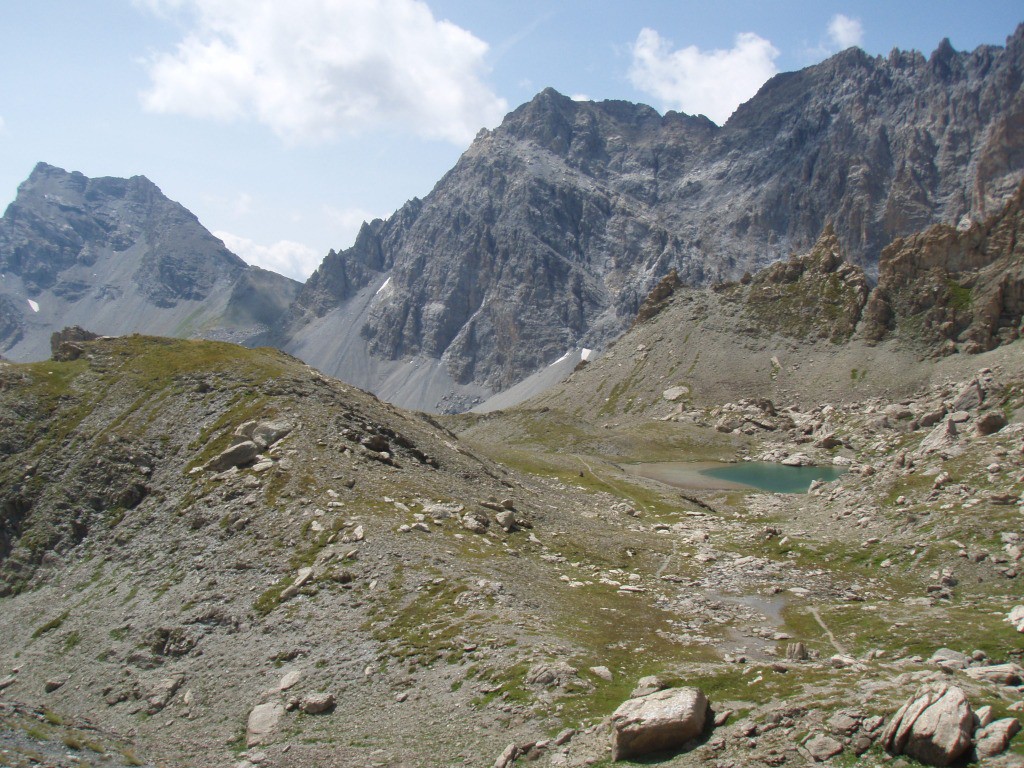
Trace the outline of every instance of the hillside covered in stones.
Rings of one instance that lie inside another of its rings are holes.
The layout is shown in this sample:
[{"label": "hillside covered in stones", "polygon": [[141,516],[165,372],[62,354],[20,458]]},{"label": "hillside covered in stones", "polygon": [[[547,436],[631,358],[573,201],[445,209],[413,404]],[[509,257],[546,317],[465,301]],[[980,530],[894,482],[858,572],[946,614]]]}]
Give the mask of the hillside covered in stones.
[{"label": "hillside covered in stones", "polygon": [[[70,766],[94,753],[114,764],[278,766],[604,764],[627,745],[610,715],[627,700],[655,702],[696,687],[711,704],[696,737],[661,758],[664,765],[791,764],[843,755],[879,762],[910,735],[885,736],[899,709],[923,684],[954,686],[992,733],[972,721],[966,744],[987,743],[996,765],[1011,765],[1019,746],[1005,726],[1021,709],[1020,633],[1008,619],[1018,602],[1024,394],[1017,341],[976,356],[942,357],[931,383],[900,401],[868,396],[847,405],[724,401],[672,414],[672,418],[581,419],[549,407],[446,419],[406,414],[274,350],[136,336],[63,342],[56,361],[0,366],[0,578],[0,749],[7,758]],[[682,488],[648,480],[631,465],[677,459],[730,462],[755,456],[778,462],[830,464],[847,473],[798,495],[703,483]],[[962,376],[952,362],[963,358],[986,368]]]}]

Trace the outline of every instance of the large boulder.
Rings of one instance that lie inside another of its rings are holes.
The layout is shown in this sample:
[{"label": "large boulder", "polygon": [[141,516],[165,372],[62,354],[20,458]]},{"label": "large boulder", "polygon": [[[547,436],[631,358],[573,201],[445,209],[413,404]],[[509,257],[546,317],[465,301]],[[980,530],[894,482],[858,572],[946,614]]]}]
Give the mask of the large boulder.
[{"label": "large boulder", "polygon": [[974,714],[963,690],[958,687],[945,684],[924,685],[897,711],[883,733],[882,744],[891,754],[908,756],[928,765],[941,766],[951,765],[969,750],[974,726]]},{"label": "large boulder", "polygon": [[205,468],[210,471],[220,472],[238,466],[244,466],[254,462],[260,450],[256,443],[246,440],[226,449],[217,456],[206,463]]},{"label": "large boulder", "polygon": [[690,687],[657,691],[641,697],[630,699],[621,704],[611,717],[613,729],[613,761],[678,748],[701,734],[704,730],[709,704],[707,697],[700,689]]},{"label": "large boulder", "polygon": [[265,421],[257,424],[253,430],[252,440],[262,449],[271,446],[289,434],[293,429],[293,425],[285,421]]},{"label": "large boulder", "polygon": [[976,680],[1006,686],[1017,686],[1024,683],[1024,669],[1013,662],[983,667],[973,667],[965,670],[966,674]]}]

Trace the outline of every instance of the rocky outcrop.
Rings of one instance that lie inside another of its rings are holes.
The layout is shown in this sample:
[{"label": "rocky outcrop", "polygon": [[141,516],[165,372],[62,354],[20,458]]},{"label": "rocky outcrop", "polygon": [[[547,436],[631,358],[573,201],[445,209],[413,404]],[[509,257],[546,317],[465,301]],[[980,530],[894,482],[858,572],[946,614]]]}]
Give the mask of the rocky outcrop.
[{"label": "rocky outcrop", "polygon": [[898,710],[886,728],[882,736],[884,747],[892,754],[909,756],[927,765],[947,766],[952,764],[969,751],[974,727],[974,713],[962,689],[944,684],[934,684],[922,687]]},{"label": "rocky outcrop", "polygon": [[864,333],[867,338],[881,340],[894,333],[913,336],[947,354],[961,349],[967,352],[986,351],[1019,338],[1024,309],[1024,186],[1020,186],[1004,208],[990,219],[959,229],[946,225],[937,225],[917,235],[896,240],[883,251],[879,266],[879,281],[865,311]]},{"label": "rocky outcrop", "polygon": [[641,306],[634,321],[634,325],[647,321],[664,309],[669,298],[674,294],[676,289],[681,285],[677,272],[673,269],[651,291]]},{"label": "rocky outcrop", "polygon": [[77,359],[85,351],[79,342],[95,340],[98,335],[78,326],[71,326],[52,334],[50,340],[51,358],[56,361],[63,361]]},{"label": "rocky outcrop", "polygon": [[752,277],[747,276],[736,289],[743,297],[744,315],[762,331],[797,338],[826,338],[835,343],[846,341],[853,334],[868,298],[869,286],[863,270],[843,260],[839,241],[830,223],[825,229],[812,250],[808,254],[776,263]]}]

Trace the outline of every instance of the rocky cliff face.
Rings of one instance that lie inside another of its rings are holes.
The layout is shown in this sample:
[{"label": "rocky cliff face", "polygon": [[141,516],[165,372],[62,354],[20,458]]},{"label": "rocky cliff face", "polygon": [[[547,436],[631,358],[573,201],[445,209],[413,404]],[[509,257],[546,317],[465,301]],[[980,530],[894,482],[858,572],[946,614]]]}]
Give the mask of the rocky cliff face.
[{"label": "rocky cliff face", "polygon": [[[361,352],[378,361],[421,360],[445,369],[451,386],[501,390],[576,346],[600,346],[627,328],[650,289],[673,268],[687,284],[698,285],[729,279],[810,248],[829,220],[846,258],[874,277],[882,249],[893,240],[937,222],[959,223],[986,217],[1011,195],[1024,169],[1024,97],[1021,93],[1024,26],[1002,48],[985,46],[971,53],[956,53],[945,40],[928,59],[914,51],[873,58],[853,48],[819,65],[773,78],[720,129],[707,120],[622,102],[577,103],[549,89],[509,115],[496,131],[484,131],[426,199],[413,201],[389,219],[366,225],[353,249],[330,255],[301,293],[282,342],[287,346],[311,332],[360,335]],[[310,362],[345,377],[345,364],[314,356]],[[332,323],[332,312],[357,331]]]},{"label": "rocky cliff face", "polygon": [[879,282],[865,311],[864,334],[870,339],[881,340],[894,335],[913,335],[944,353],[986,351],[1019,338],[1024,306],[1024,185],[1004,208],[990,219],[959,230],[947,225],[936,225],[925,232],[897,240],[884,250],[879,269]]},{"label": "rocky cliff face", "polygon": [[201,225],[194,215],[166,197],[146,177],[92,179],[41,163],[37,166],[0,222],[0,347],[10,359],[38,359],[47,355],[51,331],[76,322],[101,333],[115,334],[137,331],[151,331],[169,335],[218,335],[242,340],[277,322],[297,292],[298,283],[245,264]]}]

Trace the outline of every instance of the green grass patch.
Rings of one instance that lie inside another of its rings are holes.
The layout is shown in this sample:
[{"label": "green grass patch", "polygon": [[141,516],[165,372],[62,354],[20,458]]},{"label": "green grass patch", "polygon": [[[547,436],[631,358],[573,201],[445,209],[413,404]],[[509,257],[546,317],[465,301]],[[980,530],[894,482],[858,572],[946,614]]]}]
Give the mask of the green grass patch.
[{"label": "green grass patch", "polygon": [[55,618],[48,621],[36,628],[33,632],[32,637],[36,639],[49,632],[60,627],[69,616],[69,612],[65,612]]}]

